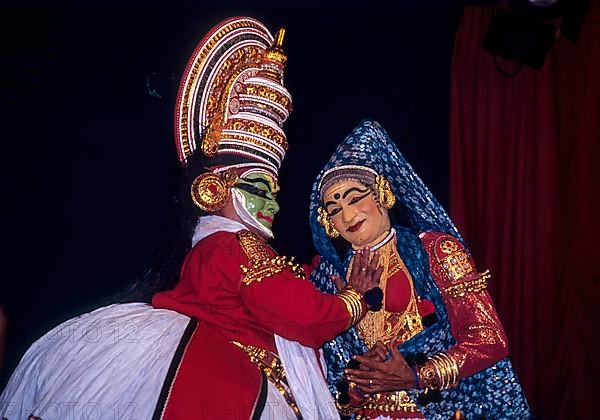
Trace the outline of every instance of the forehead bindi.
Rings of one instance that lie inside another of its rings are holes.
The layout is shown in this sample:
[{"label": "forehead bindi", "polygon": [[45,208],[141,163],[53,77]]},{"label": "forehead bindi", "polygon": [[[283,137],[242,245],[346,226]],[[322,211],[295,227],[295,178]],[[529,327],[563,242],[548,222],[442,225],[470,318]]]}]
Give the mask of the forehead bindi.
[{"label": "forehead bindi", "polygon": [[342,199],[347,191],[353,188],[364,189],[365,187],[364,185],[358,182],[354,181],[346,181],[335,184],[328,189],[325,194],[324,199],[325,202],[332,201],[338,201]]}]

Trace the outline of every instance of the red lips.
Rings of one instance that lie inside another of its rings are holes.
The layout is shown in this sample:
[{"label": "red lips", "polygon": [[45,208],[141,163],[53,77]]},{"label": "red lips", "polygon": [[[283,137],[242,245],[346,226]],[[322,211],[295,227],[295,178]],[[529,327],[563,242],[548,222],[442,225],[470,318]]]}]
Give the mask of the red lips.
[{"label": "red lips", "polygon": [[265,220],[271,224],[273,223],[273,218],[262,214],[263,213],[259,212],[257,214],[257,218],[260,218]]},{"label": "red lips", "polygon": [[364,222],[364,220],[362,220],[351,226],[347,228],[347,231],[350,232],[355,232],[360,229],[360,228]]}]

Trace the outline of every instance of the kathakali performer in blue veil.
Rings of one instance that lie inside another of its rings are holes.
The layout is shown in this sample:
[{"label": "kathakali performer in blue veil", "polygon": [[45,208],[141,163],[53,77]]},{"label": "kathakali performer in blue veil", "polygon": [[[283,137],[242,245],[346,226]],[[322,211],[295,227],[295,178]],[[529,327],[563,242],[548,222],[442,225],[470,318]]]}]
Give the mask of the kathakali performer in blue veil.
[{"label": "kathakali performer in blue veil", "polygon": [[[310,220],[314,243],[321,257],[319,266],[311,273],[311,280],[323,291],[334,293],[351,273],[355,262],[367,249],[378,253],[380,265],[383,269],[380,286],[384,293],[382,310],[369,314],[354,327],[324,345],[329,387],[342,414],[359,418],[406,419],[449,419],[459,411],[468,419],[524,419],[530,417],[529,409],[518,380],[508,359],[507,338],[486,288],[490,273],[478,270],[456,228],[445,211],[403,157],[396,146],[377,122],[365,120],[343,141],[316,179],[311,193]],[[335,283],[332,276],[340,276]]]}]

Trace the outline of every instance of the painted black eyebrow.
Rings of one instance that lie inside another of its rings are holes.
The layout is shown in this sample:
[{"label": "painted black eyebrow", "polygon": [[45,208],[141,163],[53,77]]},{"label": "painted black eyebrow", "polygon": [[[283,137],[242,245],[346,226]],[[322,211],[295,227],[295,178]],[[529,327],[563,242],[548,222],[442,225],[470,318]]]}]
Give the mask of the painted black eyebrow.
[{"label": "painted black eyebrow", "polygon": [[362,194],[362,193],[366,193],[369,189],[368,187],[362,190],[360,188],[356,187],[352,187],[344,192],[342,196],[342,199],[345,199],[349,193],[354,192],[352,191],[357,191]]},{"label": "painted black eyebrow", "polygon": [[338,203],[333,201],[329,201],[325,203],[324,206],[327,211],[327,206],[332,205],[334,205]]},{"label": "painted black eyebrow", "polygon": [[265,180],[261,178],[249,178],[244,181],[248,182],[252,182],[250,183],[258,182],[263,183],[268,189],[269,187],[269,191],[271,190],[271,186],[268,181]]}]

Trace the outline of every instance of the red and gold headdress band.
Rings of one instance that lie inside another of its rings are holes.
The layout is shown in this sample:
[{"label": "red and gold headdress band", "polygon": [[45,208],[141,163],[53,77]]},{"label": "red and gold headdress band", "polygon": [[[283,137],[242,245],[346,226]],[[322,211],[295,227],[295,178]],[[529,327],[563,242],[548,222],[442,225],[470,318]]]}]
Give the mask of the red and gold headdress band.
[{"label": "red and gold headdress band", "polygon": [[237,17],[222,22],[210,31],[198,45],[189,61],[182,78],[178,94],[175,119],[175,138],[180,161],[184,166],[189,158],[199,147],[206,158],[206,166],[218,173],[233,169],[245,169],[260,170],[276,178],[288,146],[282,127],[291,109],[291,96],[283,85],[283,70],[287,58],[282,49],[284,32],[281,28],[274,39],[264,25],[255,19],[246,17]]}]

